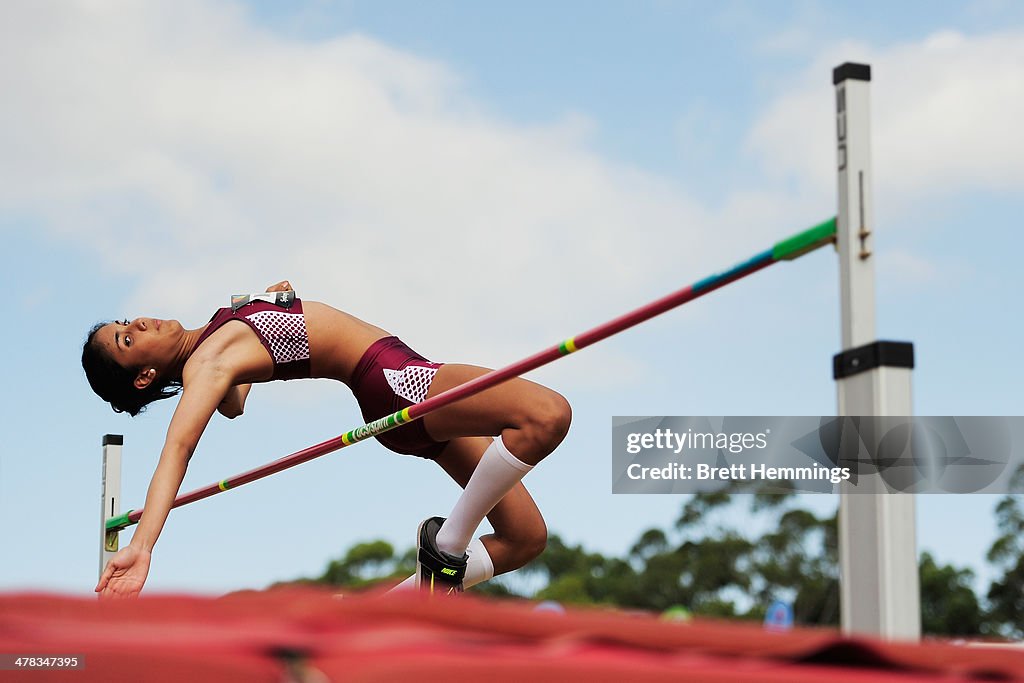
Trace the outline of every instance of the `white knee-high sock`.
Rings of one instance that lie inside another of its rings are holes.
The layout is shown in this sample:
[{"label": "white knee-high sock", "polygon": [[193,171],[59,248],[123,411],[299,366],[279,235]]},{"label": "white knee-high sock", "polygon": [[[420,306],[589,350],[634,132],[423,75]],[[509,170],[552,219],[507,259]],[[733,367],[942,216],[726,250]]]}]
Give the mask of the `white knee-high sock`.
[{"label": "white knee-high sock", "polygon": [[492,560],[481,539],[477,538],[470,543],[466,550],[469,557],[467,564],[467,570],[463,583],[464,589],[491,579],[494,575],[494,568]]},{"label": "white knee-high sock", "polygon": [[[469,556],[466,573],[462,587],[467,588],[491,579],[494,575],[493,563],[482,541],[478,538],[472,541],[465,551]],[[416,574],[409,577],[391,590],[415,589],[416,585]]]},{"label": "white knee-high sock", "polygon": [[436,540],[438,549],[460,557],[464,553],[477,528],[491,510],[533,467],[517,459],[505,446],[499,435],[492,442],[485,451],[457,503],[437,534]]}]

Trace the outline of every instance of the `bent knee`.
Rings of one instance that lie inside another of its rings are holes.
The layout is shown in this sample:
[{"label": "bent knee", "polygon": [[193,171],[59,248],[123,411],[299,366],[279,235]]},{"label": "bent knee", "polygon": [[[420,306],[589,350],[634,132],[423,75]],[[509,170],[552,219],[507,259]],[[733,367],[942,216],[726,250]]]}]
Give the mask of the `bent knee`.
[{"label": "bent knee", "polygon": [[550,451],[554,449],[565,437],[569,429],[572,415],[569,403],[563,396],[553,391],[545,391],[544,395],[531,405],[531,409],[525,417],[523,427],[525,431],[529,431],[536,442],[546,445]]}]

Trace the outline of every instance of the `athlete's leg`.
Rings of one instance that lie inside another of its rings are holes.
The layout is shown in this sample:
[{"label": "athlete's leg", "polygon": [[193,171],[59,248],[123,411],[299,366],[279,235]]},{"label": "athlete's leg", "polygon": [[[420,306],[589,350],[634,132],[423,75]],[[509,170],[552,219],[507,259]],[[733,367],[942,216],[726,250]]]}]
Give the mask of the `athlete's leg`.
[{"label": "athlete's leg", "polygon": [[[571,419],[571,407],[562,396],[550,389],[521,378],[513,378],[501,384],[433,412],[423,418],[424,426],[432,438],[441,442],[464,436],[501,436],[506,448],[526,465],[533,466],[553,451],[566,435]],[[487,373],[487,369],[469,365],[445,364],[439,368],[432,381],[426,398],[432,397]]]},{"label": "athlete's leg", "polygon": [[[547,544],[547,529],[538,507],[524,485],[520,481],[498,501],[486,516],[495,532],[480,538],[492,563],[494,576],[520,568],[539,555]],[[465,489],[484,452],[492,441],[486,437],[464,437],[451,440],[436,461],[452,479]]]},{"label": "athlete's leg", "polygon": [[[515,484],[486,515],[495,532],[469,542],[465,551],[468,557],[463,586],[467,588],[499,575],[522,567],[541,553],[547,543],[547,528],[535,503],[521,482]],[[492,441],[491,437],[459,437],[448,442],[436,461],[455,482],[465,489]],[[397,591],[417,586],[418,573],[395,587]]]},{"label": "athlete's leg", "polygon": [[[439,410],[424,418],[426,431],[437,441],[455,441],[465,437],[497,435],[483,449],[472,468],[463,472],[468,475],[463,494],[435,537],[439,550],[458,557],[464,553],[478,525],[505,496],[515,489],[527,472],[559,444],[567,432],[571,416],[569,404],[556,392],[526,380],[516,378]],[[461,365],[445,365],[438,370],[430,387],[428,398],[486,373],[484,368]],[[461,445],[453,451],[460,452]]]}]

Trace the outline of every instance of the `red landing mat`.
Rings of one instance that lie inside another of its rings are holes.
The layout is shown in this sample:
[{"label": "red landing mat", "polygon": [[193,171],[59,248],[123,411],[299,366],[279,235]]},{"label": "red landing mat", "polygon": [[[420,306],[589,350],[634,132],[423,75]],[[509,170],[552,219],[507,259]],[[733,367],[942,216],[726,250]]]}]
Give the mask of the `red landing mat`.
[{"label": "red landing mat", "polygon": [[85,668],[74,670],[0,670],[0,680],[125,682],[324,681],[380,682],[411,681],[563,682],[747,681],[796,682],[1024,681],[1024,650],[959,646],[940,642],[911,645],[845,638],[826,630],[765,631],[757,625],[712,621],[669,622],[649,615],[594,609],[570,609],[565,613],[535,611],[531,603],[485,601],[468,595],[456,599],[430,598],[418,594],[346,596],[343,600],[316,589],[287,589],[214,597],[160,596],[126,602],[46,595],[0,595],[0,655],[79,656]]}]

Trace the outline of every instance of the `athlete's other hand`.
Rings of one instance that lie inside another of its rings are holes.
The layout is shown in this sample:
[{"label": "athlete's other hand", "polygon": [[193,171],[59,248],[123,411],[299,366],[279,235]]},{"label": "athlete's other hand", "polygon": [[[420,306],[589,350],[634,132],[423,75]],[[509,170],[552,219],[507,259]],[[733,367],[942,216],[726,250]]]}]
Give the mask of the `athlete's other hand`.
[{"label": "athlete's other hand", "polygon": [[151,553],[129,544],[118,552],[107,564],[95,589],[99,593],[101,598],[126,598],[137,597],[142,589],[147,578],[151,560]]},{"label": "athlete's other hand", "polygon": [[274,292],[293,291],[293,287],[288,280],[285,280],[270,286],[265,291],[269,293]]}]

